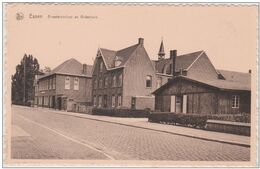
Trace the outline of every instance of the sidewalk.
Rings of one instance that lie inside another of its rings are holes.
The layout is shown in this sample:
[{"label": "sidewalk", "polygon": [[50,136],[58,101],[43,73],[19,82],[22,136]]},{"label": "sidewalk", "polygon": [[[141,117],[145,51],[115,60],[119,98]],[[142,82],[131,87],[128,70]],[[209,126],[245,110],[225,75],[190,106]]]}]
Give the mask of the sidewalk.
[{"label": "sidewalk", "polygon": [[99,121],[113,123],[128,126],[146,129],[173,134],[178,135],[195,138],[212,141],[237,145],[248,147],[250,147],[250,138],[251,137],[232,134],[216,132],[203,130],[179,126],[155,123],[148,122],[148,118],[123,118],[117,117],[101,116],[85,114],[72,112],[64,112],[52,110],[53,112],[66,115],[72,116],[89,119]]},{"label": "sidewalk", "polygon": [[71,112],[59,111],[51,109],[43,108],[35,108],[37,109],[41,109],[44,111],[50,111],[54,113],[81,118],[82,118],[110,123],[112,123],[122,125],[139,128],[151,130],[161,132],[167,133],[184,136],[194,138],[212,141],[230,144],[243,146],[248,147],[250,147],[250,139],[251,137],[239,135],[209,131],[179,126],[155,123],[148,122],[148,118],[124,118],[116,117],[102,116],[92,115],[80,113]]}]

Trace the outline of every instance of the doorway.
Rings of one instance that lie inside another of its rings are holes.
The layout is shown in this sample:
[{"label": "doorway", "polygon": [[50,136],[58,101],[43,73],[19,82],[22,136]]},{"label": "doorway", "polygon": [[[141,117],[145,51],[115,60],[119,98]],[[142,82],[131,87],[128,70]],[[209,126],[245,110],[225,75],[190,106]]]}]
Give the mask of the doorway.
[{"label": "doorway", "polygon": [[172,95],[171,98],[171,107],[170,111],[176,113],[182,113],[186,114],[187,112],[187,95],[183,95],[179,96],[175,95]]}]

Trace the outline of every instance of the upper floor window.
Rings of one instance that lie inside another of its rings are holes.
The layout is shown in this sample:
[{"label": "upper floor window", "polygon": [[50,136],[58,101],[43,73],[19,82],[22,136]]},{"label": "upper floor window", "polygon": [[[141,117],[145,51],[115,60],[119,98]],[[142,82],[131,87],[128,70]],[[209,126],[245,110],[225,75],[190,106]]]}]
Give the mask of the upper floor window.
[{"label": "upper floor window", "polygon": [[121,61],[118,57],[119,56],[116,56],[115,61],[115,67],[119,66],[122,62]]},{"label": "upper floor window", "polygon": [[65,89],[70,89],[70,77],[66,76],[68,77],[65,77]]},{"label": "upper floor window", "polygon": [[232,108],[239,108],[239,96],[237,95],[232,95]]},{"label": "upper floor window", "polygon": [[100,65],[99,71],[102,72],[103,70],[103,62],[101,60]]},{"label": "upper floor window", "polygon": [[118,86],[122,86],[122,73],[121,73],[118,78]]},{"label": "upper floor window", "polygon": [[52,84],[52,89],[55,89],[56,87],[56,79],[57,78],[53,77]]},{"label": "upper floor window", "polygon": [[108,77],[106,77],[104,78],[105,84],[105,88],[108,88]]},{"label": "upper floor window", "polygon": [[112,78],[113,82],[112,84],[114,84],[111,86],[116,87],[116,75],[113,75],[113,80]]},{"label": "upper floor window", "polygon": [[158,77],[157,80],[157,85],[156,83],[157,89],[161,87],[162,83],[162,77]]},{"label": "upper floor window", "polygon": [[52,89],[53,85],[53,78],[48,79],[50,80],[49,83],[49,89]]},{"label": "upper floor window", "polygon": [[93,78],[93,88],[96,89],[97,89],[97,79],[95,78]]},{"label": "upper floor window", "polygon": [[146,77],[146,87],[152,87],[152,76],[148,75]]},{"label": "upper floor window", "polygon": [[79,90],[79,79],[80,78],[76,77],[74,79],[74,90]]},{"label": "upper floor window", "polygon": [[101,77],[99,80],[99,88],[102,88],[103,86],[103,81]]}]

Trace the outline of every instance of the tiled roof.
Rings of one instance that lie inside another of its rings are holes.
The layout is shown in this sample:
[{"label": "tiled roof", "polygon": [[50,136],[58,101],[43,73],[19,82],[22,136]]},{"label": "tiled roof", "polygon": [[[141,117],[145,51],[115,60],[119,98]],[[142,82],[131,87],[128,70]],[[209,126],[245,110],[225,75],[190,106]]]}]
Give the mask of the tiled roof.
[{"label": "tiled roof", "polygon": [[131,57],[133,53],[136,49],[138,46],[138,44],[136,44],[134,45],[129,47],[116,51],[111,50],[102,48],[100,48],[102,54],[104,58],[104,60],[106,64],[109,67],[107,68],[111,68],[115,67],[115,60],[116,58],[120,60],[121,62],[122,63],[118,66],[124,66],[127,60]]},{"label": "tiled roof", "polygon": [[[183,55],[177,56],[176,58],[175,71],[177,72],[181,70],[179,69],[187,69],[201,54],[205,51],[200,51],[196,52]],[[168,66],[172,63],[172,59],[168,58],[166,59],[162,59],[158,61],[156,61],[156,65],[155,67],[157,72],[160,73],[164,73],[164,69],[166,68],[166,72],[170,72],[170,66]]]},{"label": "tiled roof", "polygon": [[100,48],[100,50],[104,58],[104,61],[109,68],[113,67],[114,63],[114,59],[116,54],[116,51],[111,50],[102,48]]},{"label": "tiled roof", "polygon": [[[178,79],[182,79],[194,82],[194,83],[198,83],[212,87],[217,89],[224,90],[232,90],[247,91],[251,91],[251,88],[250,75],[248,72],[246,76],[250,77],[248,81],[236,81],[217,79],[206,79],[200,78],[202,79],[196,79],[184,76],[180,76],[176,77],[175,78],[170,80],[165,84],[158,89],[153,92],[153,94],[155,94],[162,90],[171,84]],[[239,74],[239,72],[235,72],[235,74]]]},{"label": "tiled roof", "polygon": [[83,66],[80,62],[73,58],[72,58],[68,60],[67,60],[55,68],[49,73],[42,77],[41,78],[49,76],[55,74],[64,74],[68,75],[83,76],[90,77],[92,72],[92,66],[88,65],[87,66],[87,74],[83,74]]},{"label": "tiled roof", "polygon": [[245,73],[232,71],[224,70],[216,70],[227,80],[237,82],[250,82],[251,77],[250,75],[252,74],[248,73]]}]

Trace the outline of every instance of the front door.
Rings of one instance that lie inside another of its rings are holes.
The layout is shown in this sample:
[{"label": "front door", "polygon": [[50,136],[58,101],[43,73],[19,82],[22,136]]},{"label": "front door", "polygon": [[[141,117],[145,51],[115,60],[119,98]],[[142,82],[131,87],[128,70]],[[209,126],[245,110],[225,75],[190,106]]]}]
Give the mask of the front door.
[{"label": "front door", "polygon": [[179,113],[183,112],[182,111],[181,109],[182,105],[181,107],[182,103],[182,97],[178,96],[176,96],[176,102],[175,107],[176,105],[176,111],[174,112]]},{"label": "front door", "polygon": [[57,107],[60,111],[61,109],[62,99],[63,98],[59,97],[57,99]]}]

